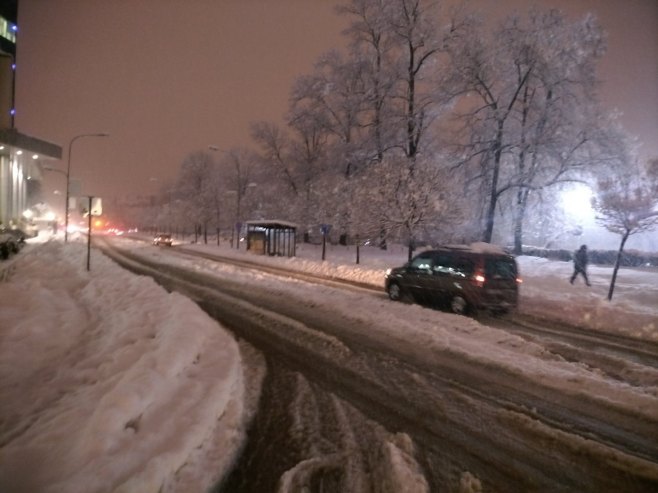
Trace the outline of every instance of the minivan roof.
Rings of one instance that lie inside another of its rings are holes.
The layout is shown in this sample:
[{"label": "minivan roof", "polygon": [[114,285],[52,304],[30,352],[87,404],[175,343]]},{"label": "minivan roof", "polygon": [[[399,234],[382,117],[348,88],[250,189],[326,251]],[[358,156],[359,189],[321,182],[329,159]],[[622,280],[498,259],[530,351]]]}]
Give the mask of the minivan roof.
[{"label": "minivan roof", "polygon": [[510,256],[510,253],[500,246],[483,242],[474,242],[469,245],[461,244],[455,244],[441,245],[431,250],[440,251],[460,251],[481,254],[493,254]]}]

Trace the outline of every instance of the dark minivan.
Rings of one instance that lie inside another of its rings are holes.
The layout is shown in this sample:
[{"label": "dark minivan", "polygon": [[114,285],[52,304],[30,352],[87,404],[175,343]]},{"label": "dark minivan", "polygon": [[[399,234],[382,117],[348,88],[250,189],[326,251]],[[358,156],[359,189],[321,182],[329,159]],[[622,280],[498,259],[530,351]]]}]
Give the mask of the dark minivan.
[{"label": "dark minivan", "polygon": [[384,286],[391,300],[412,299],[419,303],[432,305],[445,304],[456,314],[475,314],[480,310],[502,313],[515,309],[518,301],[518,285],[521,281],[514,257],[498,247],[485,243],[476,243],[469,245],[443,246],[433,250],[424,251],[403,266],[387,270]]}]

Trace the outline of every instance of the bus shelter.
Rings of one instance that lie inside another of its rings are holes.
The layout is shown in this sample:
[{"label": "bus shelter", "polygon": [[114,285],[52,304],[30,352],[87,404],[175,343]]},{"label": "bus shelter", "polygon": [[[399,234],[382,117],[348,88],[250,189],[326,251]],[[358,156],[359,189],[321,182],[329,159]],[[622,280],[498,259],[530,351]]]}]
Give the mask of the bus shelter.
[{"label": "bus shelter", "polygon": [[259,220],[255,221],[247,221],[247,251],[262,255],[295,257],[296,253],[296,224],[278,220]]}]

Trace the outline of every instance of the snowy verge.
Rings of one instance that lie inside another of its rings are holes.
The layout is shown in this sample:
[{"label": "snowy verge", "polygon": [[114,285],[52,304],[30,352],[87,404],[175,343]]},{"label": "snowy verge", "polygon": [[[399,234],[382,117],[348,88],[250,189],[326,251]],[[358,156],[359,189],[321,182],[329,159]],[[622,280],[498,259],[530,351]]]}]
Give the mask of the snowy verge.
[{"label": "snowy verge", "polygon": [[132,275],[103,256],[93,256],[92,273],[85,272],[84,245],[51,242],[22,255],[10,282],[0,283],[0,491],[24,492],[117,491],[205,491],[229,469],[244,438],[245,392],[240,354],[236,341],[186,297],[168,293],[149,278]]}]

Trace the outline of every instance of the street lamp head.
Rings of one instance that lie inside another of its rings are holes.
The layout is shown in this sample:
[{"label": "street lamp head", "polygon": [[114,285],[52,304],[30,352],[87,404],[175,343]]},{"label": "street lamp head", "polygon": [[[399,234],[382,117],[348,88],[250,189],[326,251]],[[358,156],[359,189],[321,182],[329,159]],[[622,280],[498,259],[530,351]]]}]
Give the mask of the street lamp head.
[{"label": "street lamp head", "polygon": [[73,142],[74,141],[80,138],[91,137],[109,137],[110,135],[109,133],[105,132],[97,132],[93,133],[87,133],[75,135],[71,140],[69,146],[71,146]]}]

